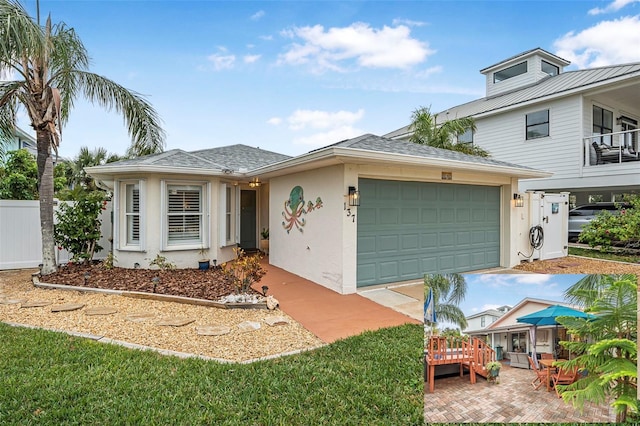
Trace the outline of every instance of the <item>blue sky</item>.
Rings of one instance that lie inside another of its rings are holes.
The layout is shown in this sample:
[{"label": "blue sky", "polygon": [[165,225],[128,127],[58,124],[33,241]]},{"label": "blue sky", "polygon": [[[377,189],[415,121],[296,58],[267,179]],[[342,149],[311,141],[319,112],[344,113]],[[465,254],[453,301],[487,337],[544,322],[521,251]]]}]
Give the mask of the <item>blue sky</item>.
[{"label": "blue sky", "polygon": [[[558,274],[554,275],[542,274],[463,274],[467,285],[467,293],[464,301],[459,306],[466,316],[472,315],[486,310],[506,305],[513,307],[522,300],[527,297],[559,302],[565,302],[564,291],[585,276],[584,274]],[[448,327],[457,328],[453,324],[442,322],[438,324],[438,328],[443,329]]]},{"label": "blue sky", "polygon": [[[478,70],[538,46],[573,62],[570,69],[640,61],[640,0],[592,1],[264,1],[71,1],[40,0],[42,21],[50,12],[53,22],[63,21],[77,31],[92,58],[91,70],[147,96],[162,117],[167,135],[167,149],[193,150],[239,143],[294,155],[366,133],[385,134],[409,123],[412,110],[427,105],[435,112],[484,96],[485,80]],[[123,154],[130,141],[120,117],[79,100],[63,133],[60,155],[73,158],[82,146],[107,148],[109,152]],[[28,11],[35,17],[35,0],[22,0]],[[19,124],[28,131],[26,120]]]}]

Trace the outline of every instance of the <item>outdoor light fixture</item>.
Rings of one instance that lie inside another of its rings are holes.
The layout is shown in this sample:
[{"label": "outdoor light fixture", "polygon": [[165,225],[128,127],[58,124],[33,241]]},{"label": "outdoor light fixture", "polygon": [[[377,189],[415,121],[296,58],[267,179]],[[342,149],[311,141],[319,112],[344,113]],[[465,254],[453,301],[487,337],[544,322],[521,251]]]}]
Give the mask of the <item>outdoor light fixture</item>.
[{"label": "outdoor light fixture", "polygon": [[90,273],[88,272],[87,271],[84,275],[84,285],[86,286],[88,281],[90,277]]},{"label": "outdoor light fixture", "polygon": [[266,296],[266,294],[269,288],[268,286],[264,285],[263,287],[262,285],[262,290],[263,296]]},{"label": "outdoor light fixture", "polygon": [[524,199],[522,195],[518,193],[514,193],[513,196],[514,203],[515,207],[523,207],[524,205]]},{"label": "outdoor light fixture", "polygon": [[359,206],[360,204],[360,194],[354,186],[349,186],[348,189],[348,203],[350,207]]},{"label": "outdoor light fixture", "polygon": [[261,183],[257,177],[255,177],[248,183],[249,187],[253,188],[260,187],[262,183]]}]

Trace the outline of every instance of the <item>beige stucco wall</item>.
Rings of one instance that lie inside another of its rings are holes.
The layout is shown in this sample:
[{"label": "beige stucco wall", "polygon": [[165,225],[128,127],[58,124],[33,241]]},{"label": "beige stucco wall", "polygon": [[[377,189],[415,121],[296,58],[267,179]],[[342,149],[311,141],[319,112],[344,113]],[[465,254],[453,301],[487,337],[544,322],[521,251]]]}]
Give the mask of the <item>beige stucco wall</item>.
[{"label": "beige stucco wall", "polygon": [[[127,249],[121,244],[122,234],[116,237],[114,245],[115,264],[120,267],[131,268],[137,263],[144,268],[148,267],[150,262],[159,254],[165,257],[179,268],[198,268],[199,248],[186,249],[174,248],[163,250],[161,245],[162,241],[161,180],[165,180],[170,183],[185,184],[208,183],[206,197],[209,216],[205,219],[207,223],[208,257],[220,264],[232,259],[234,255],[233,249],[236,245],[221,246],[219,239],[220,232],[222,232],[219,208],[220,200],[220,179],[216,177],[180,175],[165,176],[157,174],[149,175],[127,176],[127,179],[117,180],[115,185],[114,204],[114,219],[117,223],[116,229],[123,229],[124,225],[119,194],[119,181],[129,182],[140,179],[144,182],[144,190],[142,212],[141,232],[144,233],[144,243],[141,250]],[[249,189],[234,181],[225,182],[235,188]],[[261,188],[258,195],[258,207],[262,206],[266,197],[261,194]]]},{"label": "beige stucco wall", "polygon": [[[348,186],[358,187],[358,179],[363,178],[467,184],[500,186],[502,194],[501,223],[501,265],[507,267],[513,266],[519,263],[515,241],[517,235],[518,223],[511,198],[518,185],[517,179],[506,176],[462,170],[450,170],[437,168],[347,164],[322,168],[275,178],[270,180],[270,263],[343,294],[356,293],[357,253],[357,207],[351,209],[349,217],[344,206]],[[288,234],[282,225],[284,204],[294,186],[301,186],[304,191],[305,204],[321,196],[323,208],[301,215],[306,220],[301,232],[295,225]],[[442,181],[442,171],[452,172],[452,180]]]}]

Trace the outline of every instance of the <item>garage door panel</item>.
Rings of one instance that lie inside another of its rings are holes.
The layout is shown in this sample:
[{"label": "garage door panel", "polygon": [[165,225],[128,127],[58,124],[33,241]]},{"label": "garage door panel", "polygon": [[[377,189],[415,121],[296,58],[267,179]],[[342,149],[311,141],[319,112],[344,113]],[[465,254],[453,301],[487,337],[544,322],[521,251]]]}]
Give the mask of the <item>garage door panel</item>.
[{"label": "garage door panel", "polygon": [[362,286],[413,279],[421,279],[426,273],[441,273],[464,272],[476,269],[483,269],[499,265],[500,247],[499,211],[500,205],[500,188],[496,187],[435,183],[390,181],[361,179],[359,183],[361,198],[358,221],[358,286]]}]

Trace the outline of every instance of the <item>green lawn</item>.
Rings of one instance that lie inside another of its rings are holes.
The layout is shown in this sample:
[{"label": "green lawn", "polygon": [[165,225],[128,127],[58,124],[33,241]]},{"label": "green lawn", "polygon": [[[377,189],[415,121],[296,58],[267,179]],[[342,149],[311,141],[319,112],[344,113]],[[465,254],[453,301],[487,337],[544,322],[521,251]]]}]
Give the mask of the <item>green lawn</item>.
[{"label": "green lawn", "polygon": [[153,352],[137,351],[53,332],[11,327],[0,323],[0,424],[191,424],[278,425],[358,424],[423,425],[422,325],[408,325],[365,333],[310,352],[251,364],[221,364],[216,362],[163,356]]},{"label": "green lawn", "polygon": [[598,250],[594,249],[589,249],[574,247],[569,247],[569,254],[572,255],[602,259],[618,261],[625,262],[636,263],[640,262],[640,255],[623,254],[606,252],[602,252]]}]

